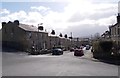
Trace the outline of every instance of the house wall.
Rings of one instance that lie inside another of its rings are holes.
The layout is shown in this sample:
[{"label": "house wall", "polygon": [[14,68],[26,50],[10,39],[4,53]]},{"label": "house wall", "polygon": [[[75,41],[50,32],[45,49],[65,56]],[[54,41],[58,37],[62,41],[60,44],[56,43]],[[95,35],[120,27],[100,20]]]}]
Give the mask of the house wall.
[{"label": "house wall", "polygon": [[59,37],[55,36],[48,36],[48,40],[47,41],[48,45],[48,49],[50,49],[55,46],[59,46],[60,45],[60,41]]},{"label": "house wall", "polygon": [[[2,44],[3,48],[6,47],[12,48],[24,51],[30,51],[32,47],[33,46],[34,46],[36,50],[46,49],[50,49],[55,46],[63,46],[67,49],[70,48],[71,44],[71,43],[70,39],[62,38],[61,38],[57,36],[48,36],[48,33],[46,32],[38,31],[40,32],[36,31],[32,31],[26,30],[20,27],[18,26],[20,25],[18,25],[13,22],[8,22],[10,23],[6,23],[3,27],[2,25]],[[74,41],[72,41],[72,44],[74,44]]]},{"label": "house wall", "polygon": [[110,27],[111,37],[111,39],[117,43],[119,46],[120,44],[120,23],[119,23],[115,24],[115,25]]},{"label": "house wall", "polygon": [[65,38],[60,38],[61,43],[61,47],[62,45],[67,51],[69,49],[71,45],[71,41],[69,39]]},{"label": "house wall", "polygon": [[70,40],[65,38],[61,38],[57,36],[48,36],[48,42],[47,40],[48,45],[48,49],[50,49],[55,46],[59,46],[63,47],[68,50],[68,49],[71,44],[70,45]]},{"label": "house wall", "polygon": [[8,23],[4,26],[2,26],[2,46],[5,47],[9,47],[17,49],[23,50],[23,46],[24,47],[21,42],[24,38],[25,30],[24,32],[21,28],[20,30],[17,25],[13,23]]},{"label": "house wall", "polygon": [[48,34],[44,32],[41,32],[37,33],[39,32],[30,31],[26,31],[15,24],[13,23],[8,23],[2,27],[2,40],[3,44],[2,42],[3,47],[7,47],[14,48],[20,50],[29,51],[34,44],[35,46],[36,49],[47,48],[47,40]]}]

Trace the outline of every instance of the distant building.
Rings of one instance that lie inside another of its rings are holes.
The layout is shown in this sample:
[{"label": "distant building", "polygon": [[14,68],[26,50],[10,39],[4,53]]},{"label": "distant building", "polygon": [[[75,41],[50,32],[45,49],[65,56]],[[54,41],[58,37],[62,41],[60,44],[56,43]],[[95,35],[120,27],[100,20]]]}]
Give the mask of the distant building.
[{"label": "distant building", "polygon": [[[62,47],[64,47],[64,49],[68,50],[70,48],[71,42],[69,39],[65,38],[59,38],[60,40],[60,42],[59,42]],[[72,45],[73,45],[73,44],[72,43]]]},{"label": "distant building", "polygon": [[76,37],[78,38],[73,38],[72,40],[72,44],[74,44],[74,47],[78,47],[82,46],[91,45],[91,39],[89,38],[80,38]]},{"label": "distant building", "polygon": [[9,21],[8,23],[4,22],[2,22],[2,44],[3,48],[6,47],[14,48],[19,50],[28,51],[30,50],[33,45],[37,51],[38,50],[42,48],[46,48],[47,44],[46,42],[47,40],[48,33],[44,32],[38,31],[38,28],[32,25],[28,25],[19,23],[20,22],[16,20],[16,21],[13,22]]},{"label": "distant building", "polygon": [[91,45],[91,39],[89,38],[80,38],[81,45],[86,46],[87,45]]},{"label": "distant building", "polygon": [[76,47],[80,47],[81,46],[81,42],[80,38],[76,37],[78,38],[73,38],[72,41],[73,46]]},{"label": "distant building", "polygon": [[60,38],[59,36],[55,36],[51,35],[53,36],[48,36],[48,42],[47,40],[48,44],[48,48],[50,49],[54,47],[65,47],[63,48],[68,49],[70,45],[70,40],[66,38]]}]

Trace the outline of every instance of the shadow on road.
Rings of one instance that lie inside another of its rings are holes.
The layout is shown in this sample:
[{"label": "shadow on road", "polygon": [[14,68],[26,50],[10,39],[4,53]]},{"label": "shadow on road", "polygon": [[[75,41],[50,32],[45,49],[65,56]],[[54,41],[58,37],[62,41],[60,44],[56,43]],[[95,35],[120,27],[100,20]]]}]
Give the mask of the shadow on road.
[{"label": "shadow on road", "polygon": [[116,58],[111,58],[113,59],[97,59],[101,62],[108,63],[109,64],[120,65],[120,59]]},{"label": "shadow on road", "polygon": [[5,47],[3,49],[3,46],[1,51],[4,52],[9,52],[11,53],[22,52],[18,50],[13,48]]}]

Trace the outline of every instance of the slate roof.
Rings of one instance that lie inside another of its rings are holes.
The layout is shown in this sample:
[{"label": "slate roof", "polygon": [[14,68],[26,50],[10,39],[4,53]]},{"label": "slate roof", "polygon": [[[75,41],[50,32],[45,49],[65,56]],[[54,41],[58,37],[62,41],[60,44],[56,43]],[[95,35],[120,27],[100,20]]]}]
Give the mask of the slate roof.
[{"label": "slate roof", "polygon": [[118,25],[118,23],[115,24],[108,27],[110,28],[114,27]]},{"label": "slate roof", "polygon": [[37,27],[36,27],[32,25],[21,24],[18,26],[26,31],[38,31]]},{"label": "slate roof", "polygon": [[[26,31],[30,31],[37,32],[39,31],[37,30],[39,29],[36,27],[36,26],[24,24],[19,24],[19,26],[20,28],[25,30]],[[40,31],[38,32],[41,32],[47,33],[46,32],[42,31]]]}]

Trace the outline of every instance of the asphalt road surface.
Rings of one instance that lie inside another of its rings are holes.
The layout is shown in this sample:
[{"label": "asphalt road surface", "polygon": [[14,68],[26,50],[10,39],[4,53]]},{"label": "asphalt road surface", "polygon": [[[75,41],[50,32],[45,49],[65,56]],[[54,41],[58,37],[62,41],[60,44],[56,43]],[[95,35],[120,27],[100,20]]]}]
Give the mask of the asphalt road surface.
[{"label": "asphalt road surface", "polygon": [[28,55],[25,53],[20,52],[16,53],[10,53],[4,52],[2,56],[2,75],[5,76],[118,76],[118,66],[101,62],[92,58],[92,53],[91,55],[90,51],[84,51],[85,55],[81,57],[77,57],[73,55],[73,52],[66,51],[63,55],[55,56],[54,54],[54,56],[50,54],[40,55]]}]

